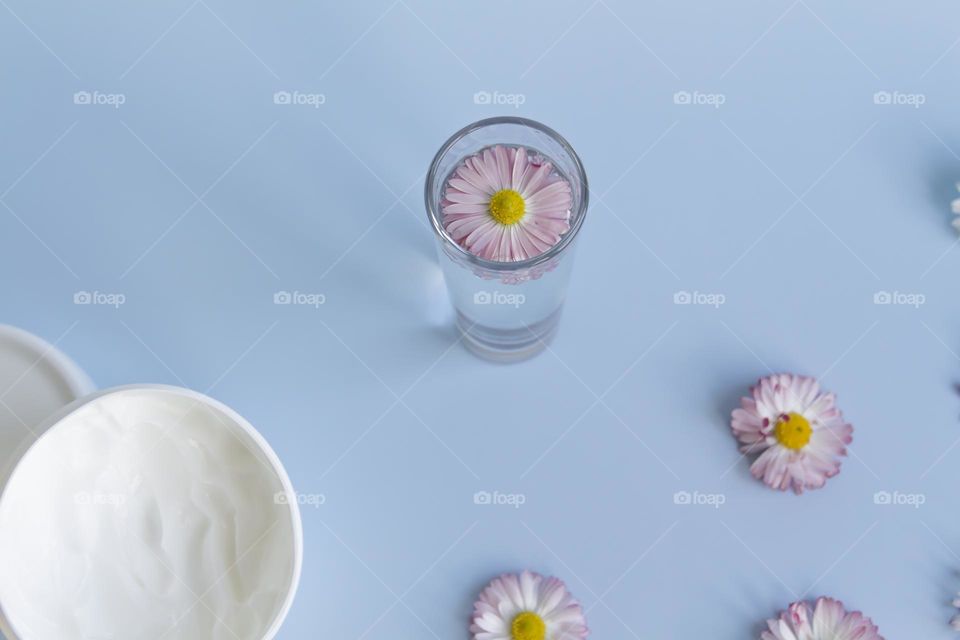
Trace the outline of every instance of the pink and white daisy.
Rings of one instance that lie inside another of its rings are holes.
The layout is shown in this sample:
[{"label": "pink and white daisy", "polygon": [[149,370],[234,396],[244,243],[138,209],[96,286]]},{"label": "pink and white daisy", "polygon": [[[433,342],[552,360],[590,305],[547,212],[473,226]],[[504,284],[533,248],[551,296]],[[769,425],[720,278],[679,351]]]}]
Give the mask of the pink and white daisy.
[{"label": "pink and white daisy", "polygon": [[751,473],[771,487],[780,490],[791,488],[799,495],[804,489],[819,489],[840,470],[840,458],[846,455],[846,447],[852,440],[853,427],[844,421],[841,412],[835,405],[835,396],[831,393],[821,393],[818,381],[814,378],[787,374],[780,374],[762,378],[751,390],[752,397],[741,398],[741,407],[732,412],[732,431],[741,444],[741,453],[761,453],[751,466]]},{"label": "pink and white daisy", "polygon": [[484,589],[475,605],[475,610],[470,629],[474,640],[583,640],[589,633],[581,606],[569,593],[561,580],[552,577],[547,578],[525,570],[521,575],[509,574],[495,579]]},{"label": "pink and white daisy", "polygon": [[557,244],[570,227],[572,196],[570,185],[541,154],[524,148],[497,145],[485,149],[465,159],[448,180],[441,205],[443,225],[452,238],[471,253],[483,259],[505,262],[526,260],[541,254]]},{"label": "pink and white daisy", "polygon": [[781,613],[779,617],[767,621],[769,630],[761,633],[761,640],[884,640],[877,628],[868,617],[859,612],[847,612],[840,601],[830,598],[822,597],[817,599],[813,608],[806,602],[801,601],[791,604],[787,611]]}]

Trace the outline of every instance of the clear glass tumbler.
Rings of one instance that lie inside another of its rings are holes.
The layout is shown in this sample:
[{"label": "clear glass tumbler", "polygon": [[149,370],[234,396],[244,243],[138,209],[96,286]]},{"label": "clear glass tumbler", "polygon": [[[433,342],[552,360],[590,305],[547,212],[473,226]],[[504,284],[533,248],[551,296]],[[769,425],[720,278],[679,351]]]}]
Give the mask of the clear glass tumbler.
[{"label": "clear glass tumbler", "polygon": [[[425,186],[426,209],[437,240],[439,260],[456,315],[456,322],[467,346],[480,357],[503,362],[518,361],[532,356],[543,350],[556,332],[571,273],[575,241],[584,219],[588,204],[588,182],[581,161],[569,143],[555,131],[535,121],[514,117],[497,117],[478,121],[458,131],[440,148],[430,167]],[[446,185],[451,175],[467,157],[494,145],[525,148],[551,162],[558,174],[570,184],[572,198],[568,230],[555,245],[540,255],[522,261],[506,262],[483,259],[470,252],[454,240],[444,228],[440,206]]]}]

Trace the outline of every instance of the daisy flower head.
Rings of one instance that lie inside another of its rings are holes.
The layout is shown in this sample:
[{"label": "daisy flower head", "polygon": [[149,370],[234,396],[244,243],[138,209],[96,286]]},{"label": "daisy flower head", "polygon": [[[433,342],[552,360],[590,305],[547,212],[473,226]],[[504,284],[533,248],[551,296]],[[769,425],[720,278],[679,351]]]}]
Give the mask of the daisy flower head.
[{"label": "daisy flower head", "polygon": [[788,374],[778,374],[760,379],[758,384],[751,388],[751,397],[741,398],[741,407],[733,410],[731,426],[734,434],[741,444],[740,451],[745,454],[760,453],[751,466],[751,473],[772,488],[783,490],[791,488],[799,495],[805,489],[819,489],[840,470],[840,458],[846,455],[846,447],[852,440],[853,427],[845,422],[832,393],[821,393],[819,383],[815,378]]},{"label": "daisy flower head", "polygon": [[519,146],[495,145],[481,150],[462,161],[447,180],[441,204],[442,224],[452,239],[477,257],[498,262],[512,262],[525,260],[538,256],[553,247],[570,228],[572,197],[571,185],[541,153]]},{"label": "daisy flower head", "polygon": [[794,603],[777,618],[767,620],[768,630],[761,633],[761,640],[884,640],[877,628],[868,617],[859,612],[848,612],[840,601],[830,598],[822,597],[817,599],[813,606],[803,601]]},{"label": "daisy flower head", "polygon": [[484,589],[476,603],[470,629],[473,640],[583,640],[589,633],[581,606],[569,593],[561,580],[551,577],[547,578],[529,571],[518,574],[507,574],[495,579]]}]

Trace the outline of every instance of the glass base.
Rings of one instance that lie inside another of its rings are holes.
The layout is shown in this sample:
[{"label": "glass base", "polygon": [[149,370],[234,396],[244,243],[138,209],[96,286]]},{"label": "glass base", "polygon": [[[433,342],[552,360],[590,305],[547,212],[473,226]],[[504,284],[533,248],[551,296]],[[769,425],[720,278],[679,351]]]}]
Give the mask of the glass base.
[{"label": "glass base", "polygon": [[516,329],[497,329],[475,323],[458,311],[456,324],[463,337],[464,345],[476,355],[487,360],[500,363],[514,363],[531,358],[544,350],[556,334],[562,309],[558,308],[550,316],[539,322]]}]

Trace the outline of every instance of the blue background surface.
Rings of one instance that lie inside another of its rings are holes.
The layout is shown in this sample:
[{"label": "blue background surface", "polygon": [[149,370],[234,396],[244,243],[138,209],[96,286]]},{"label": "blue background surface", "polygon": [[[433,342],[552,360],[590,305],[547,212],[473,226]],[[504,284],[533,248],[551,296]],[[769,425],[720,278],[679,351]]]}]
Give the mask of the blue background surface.
[{"label": "blue background surface", "polygon": [[[605,0],[451,3],[406,0],[365,2],[90,1],[60,4],[1,0],[0,259],[3,320],[40,334],[74,357],[102,387],[137,382],[175,383],[207,392],[235,408],[262,431],[284,462],[298,491],[325,497],[323,506],[303,508],[306,551],[301,589],[280,638],[466,638],[472,600],[492,576],[528,567],[562,577],[586,606],[594,638],[756,638],[763,620],[800,596],[832,595],[872,616],[887,638],[949,638],[950,598],[960,587],[960,520],[957,516],[960,353],[959,251],[948,208],[960,170],[957,122],[960,12],[954,2],[737,1],[730,3]],[[551,352],[508,368],[479,361],[458,344],[422,203],[422,180],[432,155],[449,134],[474,119],[510,113],[543,121],[567,136],[585,162],[593,190],[561,330]],[[820,376],[856,429],[849,459],[826,489],[799,497],[772,491],[751,478],[729,431],[729,413],[750,384],[773,369]],[[520,508],[473,504],[478,490],[524,495]],[[124,294],[122,307],[73,304],[79,291]],[[679,491],[724,495],[721,508],[673,504]],[[277,291],[323,294],[323,306],[273,304]],[[723,294],[723,306],[673,304],[678,291]],[[874,504],[879,491],[923,495],[921,507]],[[921,306],[873,304],[880,291],[924,295]],[[123,95],[122,106],[73,103],[80,91]],[[475,92],[522,95],[521,106],[475,104]],[[321,105],[274,103],[277,91],[323,96]],[[921,105],[874,103],[878,91],[915,98]],[[694,101],[724,104],[677,104],[674,94],[687,91]]]}]

